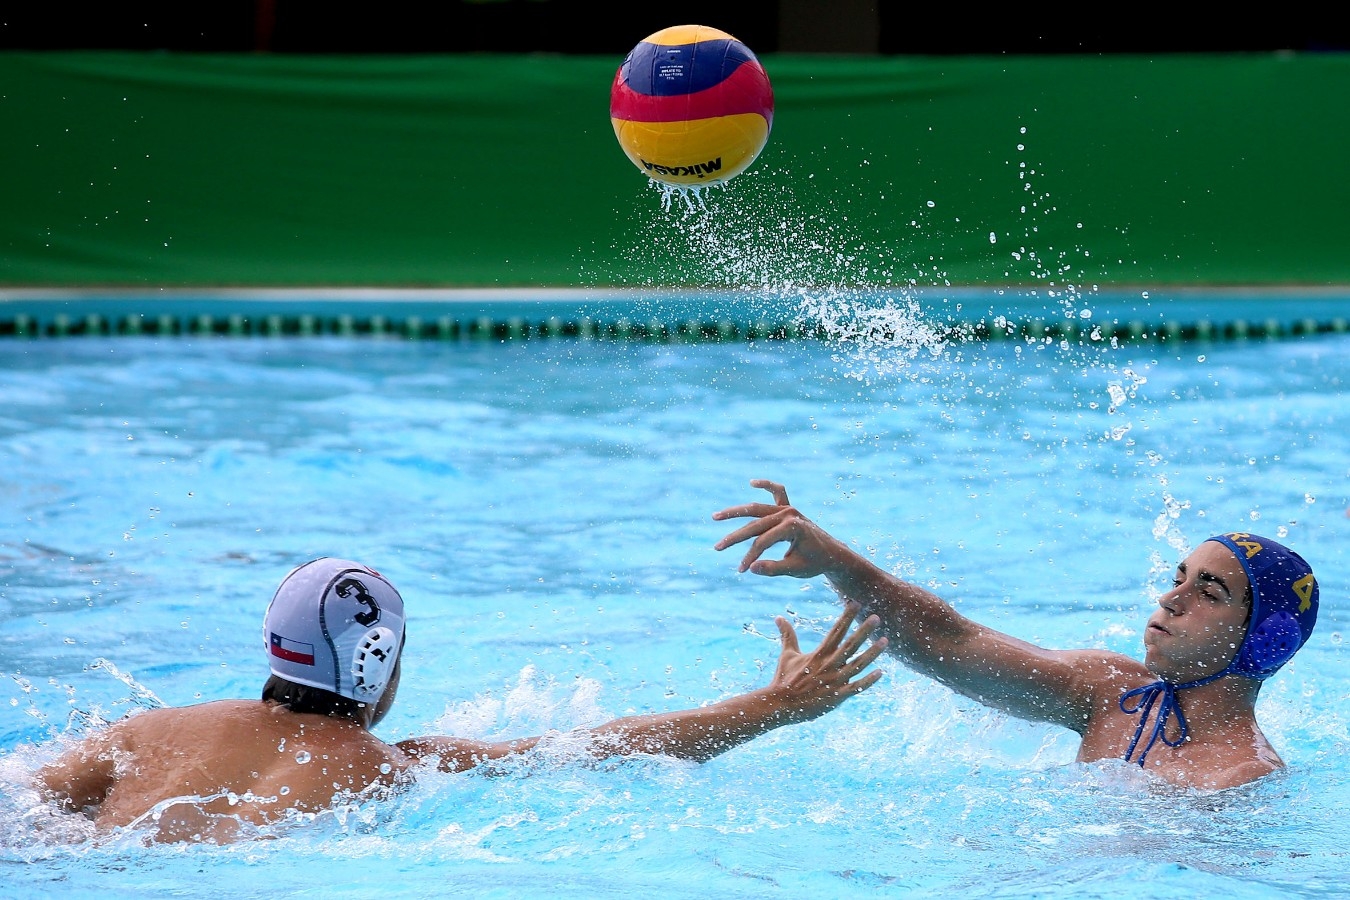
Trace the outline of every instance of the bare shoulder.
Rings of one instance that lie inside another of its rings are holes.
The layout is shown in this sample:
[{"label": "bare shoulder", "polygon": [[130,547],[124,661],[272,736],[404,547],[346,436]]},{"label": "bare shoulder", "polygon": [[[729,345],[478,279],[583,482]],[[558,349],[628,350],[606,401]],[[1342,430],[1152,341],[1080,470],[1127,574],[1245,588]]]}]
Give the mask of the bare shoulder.
[{"label": "bare shoulder", "polygon": [[1120,653],[1102,650],[1043,650],[1040,662],[1055,679],[1063,683],[1067,694],[1086,698],[1109,692],[1126,684],[1133,686],[1153,678],[1141,663]]},{"label": "bare shoulder", "polygon": [[1118,652],[1102,650],[1069,651],[1075,658],[1085,678],[1095,685],[1102,685],[1111,689],[1127,684],[1133,685],[1143,679],[1150,681],[1157,680],[1141,662]]},{"label": "bare shoulder", "polygon": [[255,715],[266,709],[267,704],[259,700],[219,700],[178,707],[164,707],[136,712],[114,723],[115,728],[141,727],[162,725],[170,722],[199,719],[203,720],[226,719]]},{"label": "bare shoulder", "polygon": [[67,746],[58,759],[45,768],[49,772],[72,767],[92,767],[109,761],[116,754],[129,751],[154,739],[157,734],[174,732],[182,718],[183,710],[168,707],[134,712],[79,739],[67,739]]},{"label": "bare shoulder", "polygon": [[1121,695],[1127,691],[1157,679],[1141,662],[1119,653],[1102,650],[1064,651],[1066,658],[1075,674],[1077,691],[1082,695],[1091,699],[1094,714],[1103,709],[1114,710]]},{"label": "bare shoulder", "polygon": [[76,812],[96,807],[101,804],[116,781],[115,760],[124,743],[121,730],[116,725],[100,730],[66,747],[59,756],[43,765],[34,775],[34,781],[45,798],[56,801],[65,811]]},{"label": "bare shoulder", "polygon": [[205,732],[217,729],[227,730],[263,718],[267,706],[261,701],[233,700],[221,700],[181,707],[167,707],[135,713],[112,724],[107,731],[109,741],[119,744],[154,742],[159,743],[175,736],[200,736]]},{"label": "bare shoulder", "polygon": [[1242,786],[1258,780],[1284,768],[1284,762],[1272,750],[1269,755],[1263,754],[1256,758],[1214,773],[1200,779],[1197,786],[1205,790],[1222,790]]},{"label": "bare shoulder", "polygon": [[1285,763],[1253,720],[1249,742],[1243,728],[1237,735],[1229,734],[1209,743],[1207,755],[1201,756],[1201,760],[1211,760],[1207,768],[1202,768],[1200,776],[1192,779],[1197,787],[1208,790],[1220,790],[1248,784],[1285,768]]}]

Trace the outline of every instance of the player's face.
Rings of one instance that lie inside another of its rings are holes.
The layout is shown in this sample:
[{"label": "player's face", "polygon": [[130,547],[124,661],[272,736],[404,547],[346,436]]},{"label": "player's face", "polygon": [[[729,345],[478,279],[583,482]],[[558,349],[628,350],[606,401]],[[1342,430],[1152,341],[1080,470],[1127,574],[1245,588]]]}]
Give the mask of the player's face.
[{"label": "player's face", "polygon": [[1223,543],[1204,542],[1178,566],[1173,587],[1158,599],[1159,607],[1149,618],[1144,637],[1146,652],[1145,663],[1152,672],[1175,683],[1183,683],[1213,674],[1223,669],[1233,658],[1244,637],[1250,604],[1247,577],[1235,555]]}]

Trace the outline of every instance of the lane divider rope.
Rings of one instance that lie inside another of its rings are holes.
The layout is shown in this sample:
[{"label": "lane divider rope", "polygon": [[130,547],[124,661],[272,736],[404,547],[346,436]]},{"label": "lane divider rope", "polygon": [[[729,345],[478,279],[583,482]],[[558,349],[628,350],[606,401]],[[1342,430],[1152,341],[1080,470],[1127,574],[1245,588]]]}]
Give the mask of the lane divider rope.
[{"label": "lane divider rope", "polygon": [[[563,337],[656,342],[683,342],[827,338],[830,333],[825,327],[796,322],[683,321],[679,322],[616,320],[612,321],[509,318],[401,317],[336,315],[223,315],[106,317],[96,313],[75,318],[61,313],[46,320],[22,314],[0,321],[0,338],[59,338],[85,336],[376,337],[424,340],[516,340]],[[957,341],[1051,340],[1079,343],[1213,341],[1293,337],[1350,332],[1347,318],[1249,321],[1245,320],[1148,323],[1141,321],[1089,324],[1035,319],[1020,323],[1002,319],[931,326],[945,339]],[[882,332],[873,336],[882,339],[893,336]]]}]

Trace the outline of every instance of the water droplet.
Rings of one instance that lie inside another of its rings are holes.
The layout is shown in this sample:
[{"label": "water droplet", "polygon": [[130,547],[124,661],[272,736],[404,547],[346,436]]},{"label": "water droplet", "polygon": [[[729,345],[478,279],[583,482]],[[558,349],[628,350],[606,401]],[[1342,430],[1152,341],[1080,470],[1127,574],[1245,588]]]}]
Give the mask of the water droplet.
[{"label": "water droplet", "polygon": [[379,767],[379,771],[383,774],[389,774],[392,770],[392,765],[386,762]]},{"label": "water droplet", "polygon": [[1315,497],[1309,493],[1305,493],[1304,499],[1305,503],[1310,505],[1316,502]]},{"label": "water droplet", "polygon": [[1202,363],[1206,361],[1206,357],[1203,353],[1197,356],[1197,362]]},{"label": "water droplet", "polygon": [[279,790],[280,795],[284,796],[287,795],[291,792],[291,787],[284,785]]},{"label": "water droplet", "polygon": [[935,202],[931,200],[930,200],[925,204],[930,208],[934,208],[935,206]]},{"label": "water droplet", "polygon": [[302,750],[295,754],[295,759],[298,764],[303,765],[309,763],[312,757],[310,753]]},{"label": "water droplet", "polygon": [[996,233],[991,231],[989,234],[989,242],[994,245],[997,241]]}]

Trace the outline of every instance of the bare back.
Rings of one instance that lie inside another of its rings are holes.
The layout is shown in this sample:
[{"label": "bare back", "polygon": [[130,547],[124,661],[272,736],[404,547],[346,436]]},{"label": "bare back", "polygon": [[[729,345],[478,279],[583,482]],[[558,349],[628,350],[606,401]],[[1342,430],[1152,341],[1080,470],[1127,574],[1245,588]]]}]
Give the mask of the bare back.
[{"label": "bare back", "polygon": [[230,700],[142,713],[112,725],[42,770],[38,779],[70,809],[88,811],[101,831],[128,825],[148,815],[159,840],[233,840],[244,824],[262,825],[279,820],[286,811],[317,812],[334,807],[335,800],[394,785],[413,761],[397,747],[383,743],[355,721],[291,712],[284,707],[261,701]]}]

